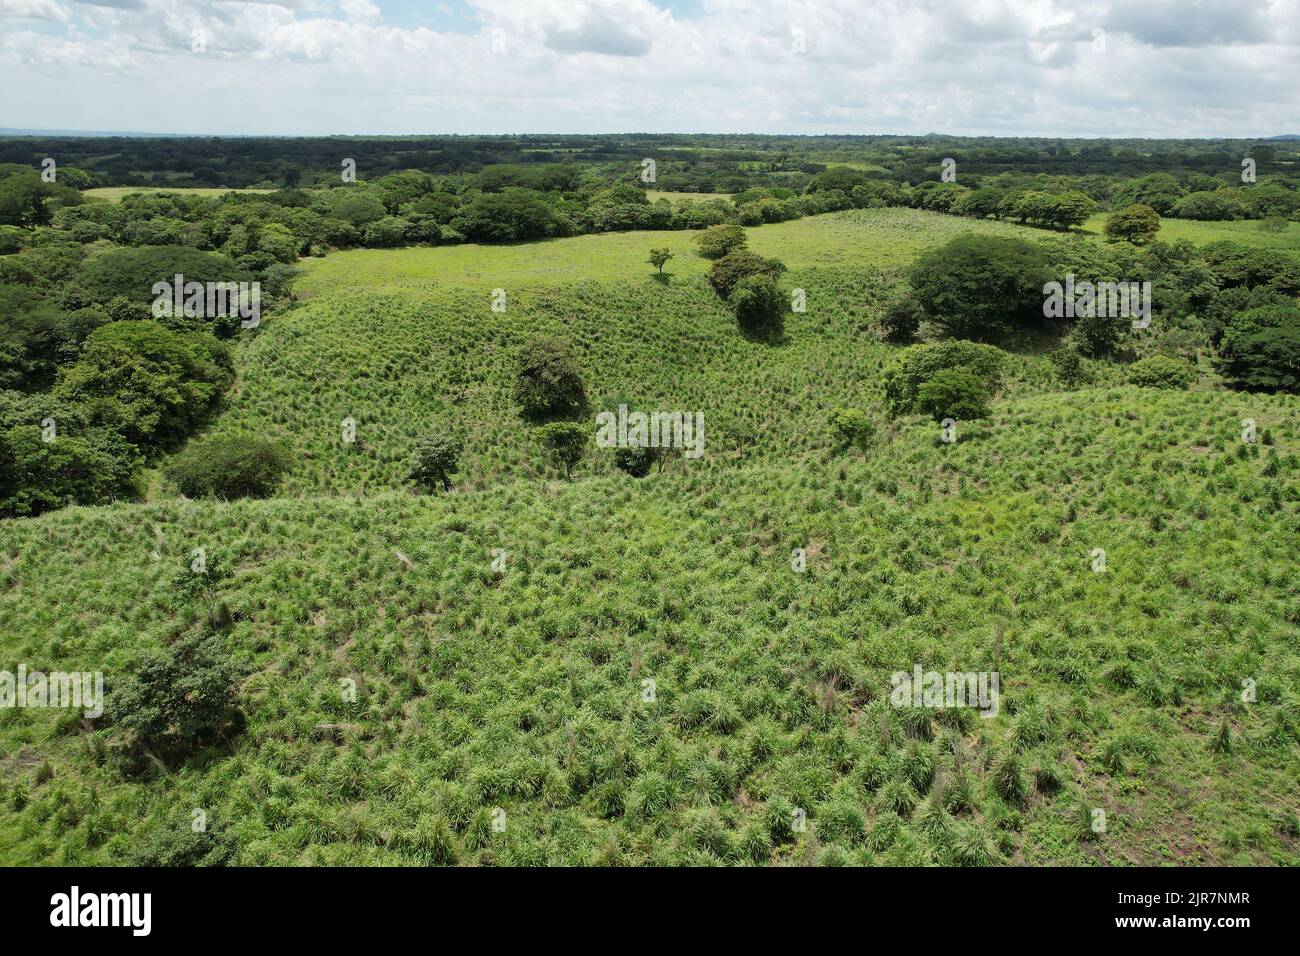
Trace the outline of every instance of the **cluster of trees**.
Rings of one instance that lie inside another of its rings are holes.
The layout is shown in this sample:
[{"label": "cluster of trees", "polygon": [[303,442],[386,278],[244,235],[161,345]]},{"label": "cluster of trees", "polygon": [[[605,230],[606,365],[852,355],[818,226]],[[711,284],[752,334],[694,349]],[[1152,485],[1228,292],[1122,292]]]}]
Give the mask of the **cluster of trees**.
[{"label": "cluster of trees", "polygon": [[[1192,361],[1207,353],[1230,386],[1248,390],[1300,391],[1300,263],[1283,253],[1223,240],[1199,249],[1188,242],[1104,245],[1065,239],[1039,243],[1012,238],[963,235],[922,255],[906,273],[910,291],[887,304],[881,320],[881,337],[895,342],[909,342],[923,320],[942,338],[997,344],[1060,320],[1045,317],[1046,285],[1071,276],[1074,287],[1095,289],[1106,283],[1150,283],[1151,317],[1146,328],[1134,329],[1139,299],[1135,293],[1127,311],[1116,310],[1104,295],[1092,293],[1092,308],[1081,293],[1068,325],[1064,348],[1052,358],[1063,379],[1075,384],[1087,375],[1082,358],[1139,358],[1132,381],[1171,387],[1190,382]],[[907,400],[891,401],[893,411],[908,409],[914,396],[909,387]]]},{"label": "cluster of trees", "polygon": [[[0,516],[28,516],[71,503],[87,504],[136,495],[139,467],[181,444],[210,414],[234,379],[229,340],[241,331],[242,315],[231,306],[215,314],[155,307],[155,284],[183,276],[185,282],[261,282],[261,309],[272,308],[287,295],[298,244],[289,230],[232,203],[228,217],[177,216],[187,197],[146,197],[123,206],[83,202],[75,189],[44,190],[43,226],[4,225],[3,238],[21,234],[0,263]],[[183,493],[228,497],[269,492],[268,466],[281,453],[258,442],[214,442],[191,449],[170,471]],[[28,170],[0,179],[0,189],[13,182],[42,182]]]}]

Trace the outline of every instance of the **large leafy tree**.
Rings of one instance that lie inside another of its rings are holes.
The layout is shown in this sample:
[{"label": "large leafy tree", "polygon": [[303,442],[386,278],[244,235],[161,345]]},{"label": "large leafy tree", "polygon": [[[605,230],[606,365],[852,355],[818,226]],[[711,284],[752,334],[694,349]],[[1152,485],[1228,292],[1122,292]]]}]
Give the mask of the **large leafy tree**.
[{"label": "large leafy tree", "polygon": [[1293,393],[1300,392],[1300,309],[1292,305],[1267,305],[1243,312],[1230,319],[1221,340],[1218,364],[1223,374],[1236,387],[1248,390],[1269,392],[1284,391]]},{"label": "large leafy tree", "polygon": [[93,424],[109,427],[142,449],[149,449],[180,440],[206,414],[232,381],[231,360],[224,346],[206,333],[177,333],[151,321],[123,321],[101,326],[88,337],[78,362],[62,369],[55,390],[55,398],[84,406]]},{"label": "large leafy tree", "polygon": [[1035,244],[1017,239],[964,235],[921,255],[908,274],[916,297],[932,322],[952,337],[979,340],[997,340],[1016,328],[1028,325],[1042,318],[1043,286],[1053,278],[1042,250]]}]

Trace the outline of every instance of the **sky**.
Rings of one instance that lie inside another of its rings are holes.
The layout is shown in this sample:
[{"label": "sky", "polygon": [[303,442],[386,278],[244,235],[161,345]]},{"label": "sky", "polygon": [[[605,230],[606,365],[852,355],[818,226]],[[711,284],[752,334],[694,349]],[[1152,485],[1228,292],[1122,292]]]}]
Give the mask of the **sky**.
[{"label": "sky", "polygon": [[1252,137],[1300,133],[1300,0],[0,0],[0,128],[245,135],[682,132],[1150,137]]}]

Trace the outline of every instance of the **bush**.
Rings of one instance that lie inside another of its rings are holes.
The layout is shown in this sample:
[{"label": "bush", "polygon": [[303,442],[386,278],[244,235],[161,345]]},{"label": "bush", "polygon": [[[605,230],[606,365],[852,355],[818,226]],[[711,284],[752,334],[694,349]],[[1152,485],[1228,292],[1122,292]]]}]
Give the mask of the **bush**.
[{"label": "bush", "polygon": [[661,453],[665,449],[649,447],[621,447],[615,450],[615,464],[619,469],[633,477],[642,478],[648,475],[656,460],[661,457]]},{"label": "bush", "polygon": [[830,415],[830,425],[833,441],[837,449],[857,448],[864,456],[874,442],[874,427],[865,412],[856,408],[837,408]]},{"label": "bush", "polygon": [[567,478],[571,478],[573,468],[584,456],[589,435],[587,430],[583,426],[573,422],[552,422],[539,429],[539,437],[550,456],[564,469]]},{"label": "bush", "polygon": [[266,497],[273,491],[290,463],[288,454],[275,442],[251,436],[233,436],[202,439],[191,443],[166,465],[165,472],[185,496],[193,498],[216,498],[225,500]]},{"label": "bush", "polygon": [[985,381],[970,372],[960,369],[946,369],[937,372],[918,389],[916,404],[917,410],[932,417],[937,423],[946,418],[964,421],[986,418],[989,413],[989,390]]},{"label": "bush", "polygon": [[893,299],[885,309],[881,322],[881,339],[887,342],[909,343],[914,340],[925,314],[921,305],[914,296],[908,294]]},{"label": "bush", "polygon": [[781,291],[772,277],[768,275],[749,275],[739,280],[732,291],[729,301],[735,311],[738,323],[743,331],[753,334],[779,335],[782,327],[782,320],[785,304]]},{"label": "bush", "polygon": [[181,757],[240,723],[237,692],[241,674],[218,637],[193,631],[182,636],[162,653],[147,658],[132,677],[112,696],[111,711],[114,722],[133,736],[132,745],[166,757]]},{"label": "bush", "polygon": [[963,235],[922,255],[907,274],[916,298],[930,319],[950,337],[995,341],[1017,327],[1042,322],[1043,286],[1053,278],[1044,252],[1038,245],[1018,239]]},{"label": "bush", "polygon": [[746,234],[740,226],[730,225],[714,225],[708,227],[694,238],[700,256],[707,259],[718,259],[731,253],[744,250],[747,244]]},{"label": "bush", "polygon": [[539,337],[530,342],[521,352],[514,393],[516,402],[521,406],[525,414],[531,417],[560,416],[579,413],[586,407],[587,401],[584,387],[577,361],[567,343],[551,337]]},{"label": "bush", "polygon": [[1173,389],[1186,389],[1192,381],[1192,368],[1186,363],[1162,354],[1157,354],[1136,362],[1129,367],[1127,377],[1130,384],[1142,387]]},{"label": "bush", "polygon": [[440,482],[446,492],[452,490],[450,475],[456,471],[462,447],[459,441],[444,435],[431,435],[423,438],[416,444],[415,461],[410,473],[410,478],[427,487],[435,487]]},{"label": "bush", "polygon": [[885,402],[890,414],[895,416],[913,411],[921,385],[934,377],[935,373],[947,369],[962,369],[983,383],[988,394],[993,393],[1000,384],[1006,356],[1002,351],[992,346],[963,341],[952,341],[912,346],[900,352],[885,370],[883,376]]},{"label": "bush", "polygon": [[1071,388],[1087,383],[1092,378],[1083,363],[1081,352],[1072,344],[1065,344],[1047,355],[1057,377],[1064,386]]},{"label": "bush", "polygon": [[717,260],[710,269],[709,280],[716,293],[723,299],[729,299],[733,290],[740,280],[748,276],[766,275],[775,280],[786,270],[785,265],[777,260],[769,259],[747,251],[736,251],[728,254]]}]

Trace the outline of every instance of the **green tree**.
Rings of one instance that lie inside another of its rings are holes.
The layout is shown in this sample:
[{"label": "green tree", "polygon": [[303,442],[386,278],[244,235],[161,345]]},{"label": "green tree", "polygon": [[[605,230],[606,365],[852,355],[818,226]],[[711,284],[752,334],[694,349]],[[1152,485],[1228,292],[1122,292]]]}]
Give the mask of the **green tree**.
[{"label": "green tree", "polygon": [[833,442],[837,449],[856,448],[865,457],[874,442],[875,430],[870,419],[863,410],[856,408],[838,408],[832,411],[829,421]]},{"label": "green tree", "polygon": [[915,410],[920,387],[938,372],[947,369],[961,369],[971,374],[983,383],[989,393],[995,391],[1001,381],[1007,355],[993,346],[957,340],[930,344],[914,345],[900,351],[884,370],[883,383],[886,407],[891,415],[897,416]]},{"label": "green tree", "polygon": [[983,379],[965,370],[953,368],[939,371],[921,385],[917,392],[916,407],[921,413],[929,415],[937,422],[949,417],[960,422],[988,417],[990,396],[987,384]]},{"label": "green tree", "polygon": [[777,260],[769,259],[747,251],[738,251],[730,253],[715,261],[709,272],[709,280],[716,293],[723,299],[729,299],[733,289],[740,280],[748,276],[766,275],[775,280],[786,270],[785,265]]},{"label": "green tree", "polygon": [[923,254],[907,273],[916,298],[931,321],[951,337],[981,340],[997,340],[1016,328],[1042,321],[1043,286],[1053,278],[1043,250],[1035,244],[1018,239],[964,235]]},{"label": "green tree", "polygon": [[1110,241],[1128,241],[1138,245],[1153,240],[1160,230],[1160,216],[1152,206],[1137,204],[1124,207],[1113,213],[1107,220],[1105,226],[1105,236]]},{"label": "green tree", "polygon": [[567,478],[571,479],[573,469],[584,456],[589,438],[588,430],[578,423],[562,421],[549,423],[539,429],[538,434],[541,441],[551,458],[564,469]]},{"label": "green tree", "polygon": [[193,442],[167,463],[164,471],[184,495],[193,498],[203,497],[227,500],[249,497],[255,498],[266,497],[273,491],[289,464],[288,455],[277,443],[252,436],[213,436]]},{"label": "green tree", "polygon": [[773,336],[779,336],[782,330],[785,302],[782,294],[774,278],[769,275],[749,275],[740,279],[732,291],[729,300],[742,330],[749,334]]},{"label": "green tree", "polygon": [[115,724],[131,735],[130,747],[176,760],[243,723],[239,709],[238,689],[242,674],[218,636],[202,632],[191,632],[184,634],[162,652],[146,658],[136,671],[110,699],[110,714]]},{"label": "green tree", "polygon": [[674,257],[673,253],[667,248],[656,248],[650,250],[648,262],[657,268],[660,275],[663,273],[663,268],[667,261]]},{"label": "green tree", "polygon": [[1254,391],[1300,393],[1300,309],[1292,305],[1267,305],[1251,309],[1230,318],[1220,343],[1218,365],[1221,371],[1234,387]]},{"label": "green tree", "polygon": [[415,461],[410,472],[410,478],[427,487],[433,487],[440,482],[445,492],[453,489],[451,476],[457,469],[463,446],[457,439],[445,434],[432,434],[422,438],[417,442],[415,450]]},{"label": "green tree", "polygon": [[114,322],[100,327],[90,335],[77,362],[61,370],[54,392],[55,399],[84,406],[92,424],[104,424],[144,450],[170,443],[182,438],[204,417],[233,380],[231,360],[225,348],[207,333],[175,333],[152,321]]},{"label": "green tree", "polygon": [[1187,363],[1163,354],[1157,354],[1133,363],[1128,369],[1127,378],[1131,384],[1142,387],[1173,389],[1185,389],[1191,384],[1193,371]]},{"label": "green tree", "polygon": [[720,224],[707,227],[694,238],[700,256],[707,259],[719,259],[729,254],[743,250],[747,247],[747,235],[741,226]]},{"label": "green tree", "polygon": [[514,393],[515,399],[528,417],[561,416],[575,414],[586,408],[587,400],[581,373],[574,353],[566,342],[552,337],[543,336],[534,339],[525,346],[520,355]]}]

